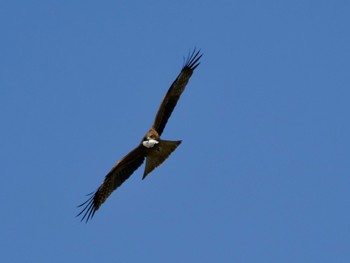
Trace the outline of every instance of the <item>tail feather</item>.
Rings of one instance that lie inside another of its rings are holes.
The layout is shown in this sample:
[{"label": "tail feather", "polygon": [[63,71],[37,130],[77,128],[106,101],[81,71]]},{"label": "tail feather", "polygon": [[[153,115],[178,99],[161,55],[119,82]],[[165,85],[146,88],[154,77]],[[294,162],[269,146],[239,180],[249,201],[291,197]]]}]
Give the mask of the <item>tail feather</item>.
[{"label": "tail feather", "polygon": [[181,141],[172,141],[160,140],[160,141],[156,148],[147,155],[146,164],[144,174],[142,179],[143,179],[151,172],[157,167],[163,163],[171,154],[181,143]]}]

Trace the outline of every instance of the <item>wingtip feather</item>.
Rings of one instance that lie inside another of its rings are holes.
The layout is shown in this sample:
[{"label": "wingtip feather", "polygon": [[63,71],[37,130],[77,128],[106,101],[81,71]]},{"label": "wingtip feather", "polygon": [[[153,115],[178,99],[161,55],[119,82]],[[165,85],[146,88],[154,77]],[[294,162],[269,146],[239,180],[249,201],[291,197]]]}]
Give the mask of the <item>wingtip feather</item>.
[{"label": "wingtip feather", "polygon": [[185,68],[187,67],[191,69],[191,70],[195,70],[200,64],[199,59],[204,55],[200,53],[202,51],[199,49],[197,50],[196,46],[191,53],[191,50],[189,51],[188,56],[185,63],[183,67]]},{"label": "wingtip feather", "polygon": [[83,214],[83,215],[80,221],[84,221],[84,219],[86,219],[85,222],[86,223],[91,219],[92,219],[97,209],[95,208],[94,204],[94,200],[95,196],[94,192],[91,193],[86,196],[93,195],[87,200],[76,207],[79,207],[86,206],[75,216],[78,217]]}]

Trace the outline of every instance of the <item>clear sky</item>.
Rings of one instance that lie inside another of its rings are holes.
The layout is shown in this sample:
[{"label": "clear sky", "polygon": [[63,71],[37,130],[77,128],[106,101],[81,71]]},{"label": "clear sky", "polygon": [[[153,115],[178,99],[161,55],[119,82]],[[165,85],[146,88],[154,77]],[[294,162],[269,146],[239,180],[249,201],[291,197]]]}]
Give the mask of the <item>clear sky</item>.
[{"label": "clear sky", "polygon": [[[318,262],[350,262],[350,139],[350,1],[191,1],[35,1],[2,1],[0,9],[0,135],[0,194],[2,203],[0,221],[0,262],[153,262]],[[76,206],[86,200],[86,194],[96,190],[114,164],[138,144],[151,125],[163,96],[181,69],[183,59],[193,47],[201,48],[203,55],[161,138],[184,141],[167,161],[142,181],[143,166],[108,199],[87,225],[74,216],[80,211]]]}]

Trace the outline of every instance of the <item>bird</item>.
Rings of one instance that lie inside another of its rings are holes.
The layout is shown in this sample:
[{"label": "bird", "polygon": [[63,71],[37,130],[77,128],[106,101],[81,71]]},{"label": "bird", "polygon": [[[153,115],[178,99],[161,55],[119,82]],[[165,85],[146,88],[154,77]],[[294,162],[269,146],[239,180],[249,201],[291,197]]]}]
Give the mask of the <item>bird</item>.
[{"label": "bird", "polygon": [[164,162],[176,149],[181,144],[181,140],[174,141],[164,140],[160,137],[178,101],[195,69],[200,65],[199,61],[203,54],[194,47],[193,51],[190,50],[186,60],[184,57],[184,63],[180,72],[171,85],[161,103],[151,128],[145,135],[136,148],[135,148],[123,158],[117,162],[107,175],[102,183],[96,191],[89,194],[90,198],[77,207],[82,209],[77,217],[82,216],[81,221],[92,219],[95,213],[111,194],[115,190],[125,182],[143,163],[146,158],[146,163],[142,179],[145,179],[147,175]]}]

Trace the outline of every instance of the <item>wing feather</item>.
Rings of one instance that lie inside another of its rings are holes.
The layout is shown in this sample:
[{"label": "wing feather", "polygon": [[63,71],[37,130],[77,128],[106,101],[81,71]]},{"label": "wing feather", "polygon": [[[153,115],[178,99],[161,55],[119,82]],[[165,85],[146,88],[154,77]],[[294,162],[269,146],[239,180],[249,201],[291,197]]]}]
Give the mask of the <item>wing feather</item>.
[{"label": "wing feather", "polygon": [[188,56],[180,73],[170,87],[164,98],[158,111],[155,120],[153,124],[153,128],[157,131],[160,136],[165,128],[167,122],[171,115],[176,105],[188,82],[193,72],[198,66],[200,64],[199,60],[202,56],[199,50],[194,49],[192,53],[191,51]]},{"label": "wing feather", "polygon": [[83,215],[81,222],[86,218],[86,222],[93,217],[95,213],[103,203],[110,195],[113,191],[119,187],[123,182],[129,178],[132,174],[144,161],[146,154],[142,145],[139,145],[127,155],[117,163],[105,177],[104,181],[95,193],[90,193],[91,197],[86,201],[77,207],[84,207],[83,209],[77,216]]}]

